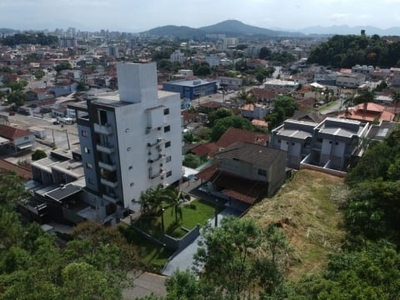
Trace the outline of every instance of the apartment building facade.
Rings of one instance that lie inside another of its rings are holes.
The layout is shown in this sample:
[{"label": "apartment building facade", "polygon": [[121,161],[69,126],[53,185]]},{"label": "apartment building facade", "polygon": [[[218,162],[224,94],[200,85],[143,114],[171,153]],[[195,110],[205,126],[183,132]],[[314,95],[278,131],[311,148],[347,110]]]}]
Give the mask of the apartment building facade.
[{"label": "apartment building facade", "polygon": [[97,98],[83,103],[71,104],[70,108],[75,109],[87,191],[102,205],[114,205],[113,209],[128,209],[136,211],[140,208],[138,201],[141,193],[152,187],[159,185],[168,185],[179,180],[182,176],[182,153],[180,105],[180,98],[178,94],[157,90],[157,72],[155,63],[143,64],[117,63],[117,73],[119,85],[119,93]]}]

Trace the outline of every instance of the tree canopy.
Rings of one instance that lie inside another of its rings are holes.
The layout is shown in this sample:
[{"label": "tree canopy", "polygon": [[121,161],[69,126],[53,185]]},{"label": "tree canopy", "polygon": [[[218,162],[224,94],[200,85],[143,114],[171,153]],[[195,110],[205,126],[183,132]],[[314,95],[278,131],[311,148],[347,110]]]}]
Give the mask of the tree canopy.
[{"label": "tree canopy", "polygon": [[39,44],[45,46],[56,44],[58,42],[58,38],[55,36],[50,35],[46,35],[43,33],[19,33],[12,35],[8,36],[1,40],[0,38],[0,43],[7,46],[15,46],[21,44]]},{"label": "tree canopy", "polygon": [[330,66],[336,68],[350,68],[356,64],[363,65],[370,65],[382,67],[389,67],[400,66],[399,53],[400,55],[400,40],[395,41],[381,38],[377,34],[370,37],[363,35],[335,35],[327,41],[321,44],[312,50],[308,58],[308,63],[317,63],[321,65]]}]

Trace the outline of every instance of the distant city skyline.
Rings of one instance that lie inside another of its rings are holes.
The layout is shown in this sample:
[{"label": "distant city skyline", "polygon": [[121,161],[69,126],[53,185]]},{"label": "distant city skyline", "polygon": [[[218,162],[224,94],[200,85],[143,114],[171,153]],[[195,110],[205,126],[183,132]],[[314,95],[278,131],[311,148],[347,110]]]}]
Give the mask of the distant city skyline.
[{"label": "distant city skyline", "polygon": [[0,5],[0,28],[11,28],[21,30],[38,30],[74,27],[81,30],[94,31],[105,29],[117,31],[138,32],[146,31],[155,27],[169,25],[186,26],[197,28],[210,25],[230,19],[234,19],[250,25],[265,28],[279,28],[291,30],[299,30],[312,26],[332,26],[337,25],[360,26],[373,26],[383,29],[397,26],[400,21],[400,0],[322,0],[290,0],[284,2],[280,0],[222,0],[218,1],[204,0],[192,0],[188,1],[174,0],[149,0],[145,1],[117,0],[1,0]]}]

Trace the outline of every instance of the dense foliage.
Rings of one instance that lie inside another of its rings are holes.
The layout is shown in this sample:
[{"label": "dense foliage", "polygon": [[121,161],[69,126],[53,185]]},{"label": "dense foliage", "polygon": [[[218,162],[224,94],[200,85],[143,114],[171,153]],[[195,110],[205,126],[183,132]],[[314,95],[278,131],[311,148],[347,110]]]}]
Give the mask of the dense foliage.
[{"label": "dense foliage", "polygon": [[269,130],[271,130],[282,124],[284,120],[293,116],[295,111],[298,109],[298,105],[295,99],[289,96],[280,96],[276,98],[275,98],[273,102],[273,111],[267,116],[268,126]]},{"label": "dense foliage", "polygon": [[19,178],[14,174],[2,174],[0,181],[0,299],[31,299],[35,300],[58,299],[122,299],[122,289],[133,283],[126,276],[127,272],[137,266],[138,262],[135,248],[128,244],[117,228],[106,228],[101,225],[90,223],[81,224],[74,229],[70,241],[65,244],[62,249],[56,236],[44,232],[37,223],[23,225],[14,209],[17,203],[21,201],[24,194],[24,188]]},{"label": "dense foliage", "polygon": [[391,67],[400,66],[400,41],[393,41],[379,37],[377,34],[370,37],[363,35],[335,35],[326,42],[321,44],[312,50],[308,58],[308,63],[317,63],[321,65],[330,66],[334,68],[350,68],[356,64],[363,65],[370,65],[382,67]]},{"label": "dense foliage", "polygon": [[50,35],[46,35],[43,33],[23,33],[19,34],[20,33],[11,36],[8,36],[1,40],[0,41],[3,45],[10,46],[15,46],[21,44],[30,44],[51,45],[55,44],[58,42],[58,38],[55,36]]}]

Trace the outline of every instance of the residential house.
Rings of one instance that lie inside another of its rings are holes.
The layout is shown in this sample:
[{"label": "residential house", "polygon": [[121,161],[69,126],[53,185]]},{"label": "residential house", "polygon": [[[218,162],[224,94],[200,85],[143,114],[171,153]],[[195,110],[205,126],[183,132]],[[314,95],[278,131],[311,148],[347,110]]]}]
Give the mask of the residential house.
[{"label": "residential house", "polygon": [[223,88],[225,89],[223,90],[238,90],[242,87],[243,81],[241,78],[237,78],[220,76],[218,78],[217,76],[217,81],[220,87]]},{"label": "residential house", "polygon": [[358,65],[353,66],[352,69],[352,73],[369,74],[373,73],[375,69],[372,65],[366,66],[368,65],[363,65],[361,66],[357,64]]},{"label": "residential house", "polygon": [[216,143],[220,151],[224,150],[233,144],[239,142],[243,142],[264,146],[268,145],[269,135],[262,133],[245,130],[237,128],[229,128],[219,139]]},{"label": "residential house", "polygon": [[343,74],[338,75],[336,79],[336,86],[340,87],[349,88],[355,89],[365,82],[366,78],[367,77],[363,74],[356,73],[354,74],[341,73]]},{"label": "residential house", "polygon": [[288,91],[292,91],[296,89],[298,85],[298,83],[294,81],[290,81],[277,79],[268,79],[263,83],[264,88],[277,89],[282,89]]},{"label": "residential house", "polygon": [[240,106],[241,115],[246,118],[253,119],[257,119],[261,120],[265,118],[270,112],[270,107],[266,105],[262,104],[258,104],[248,103],[250,104],[246,104],[241,107]]},{"label": "residential house", "polygon": [[328,117],[320,123],[308,122],[291,120],[287,120],[280,126],[276,128],[271,132],[270,141],[270,146],[276,148],[283,150],[287,153],[286,163],[288,167],[295,168],[311,168],[338,175],[343,177],[349,165],[362,154],[365,139],[370,128],[369,123],[363,123],[358,121],[335,118]]},{"label": "residential house", "polygon": [[67,82],[58,83],[50,88],[50,90],[53,94],[54,92],[55,97],[65,96],[70,94],[74,92],[76,92],[78,84],[78,83],[70,81],[65,81]]},{"label": "residential house", "polygon": [[236,143],[215,155],[217,163],[199,172],[196,177],[206,183],[207,189],[210,193],[223,199],[228,200],[227,205],[236,208],[243,210],[247,209],[248,207],[264,197],[272,197],[279,189],[286,179],[285,162],[285,152],[283,151],[249,143]]},{"label": "residential house", "polygon": [[4,151],[9,152],[17,152],[30,149],[33,147],[35,139],[34,134],[26,130],[21,129],[16,127],[5,125],[0,125],[0,146]]},{"label": "residential house", "polygon": [[361,122],[374,122],[389,121],[393,121],[395,117],[395,114],[387,110],[387,106],[380,105],[375,103],[369,102],[370,103],[363,104],[363,103],[356,106],[341,114],[339,117],[353,120],[357,120]]}]

